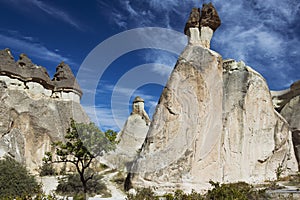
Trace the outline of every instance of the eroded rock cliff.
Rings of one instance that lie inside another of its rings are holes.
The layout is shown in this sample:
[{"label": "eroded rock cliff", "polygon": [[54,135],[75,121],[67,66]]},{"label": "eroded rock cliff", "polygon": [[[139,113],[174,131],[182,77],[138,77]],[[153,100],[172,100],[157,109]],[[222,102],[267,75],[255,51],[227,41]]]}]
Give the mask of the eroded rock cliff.
[{"label": "eroded rock cliff", "polygon": [[[56,79],[51,81],[49,76],[45,68],[33,64],[29,58],[22,53],[19,60],[15,62],[8,49],[0,51],[0,110],[1,114],[0,119],[0,157],[8,155],[25,164],[33,173],[41,166],[45,151],[53,150],[51,144],[53,141],[62,140],[69,125],[70,118],[74,118],[78,122],[83,122],[88,123],[89,119],[79,102],[80,101],[81,91],[69,66],[61,63],[58,67],[59,75],[55,75]],[[57,87],[63,85],[59,83],[63,79],[65,87]],[[64,68],[68,70],[61,70],[63,64]],[[57,79],[63,75],[63,78]]]}]

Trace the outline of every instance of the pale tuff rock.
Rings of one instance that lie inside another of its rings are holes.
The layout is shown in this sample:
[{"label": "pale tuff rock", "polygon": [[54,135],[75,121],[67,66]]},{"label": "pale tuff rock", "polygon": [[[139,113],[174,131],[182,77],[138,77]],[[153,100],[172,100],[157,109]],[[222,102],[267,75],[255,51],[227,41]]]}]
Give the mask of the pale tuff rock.
[{"label": "pale tuff rock", "polygon": [[44,68],[34,65],[24,54],[20,56],[20,59],[16,64],[8,49],[0,52],[0,53],[0,110],[1,114],[0,119],[0,157],[8,155],[25,164],[33,172],[38,172],[36,171],[42,164],[42,159],[46,151],[53,151],[51,144],[53,141],[62,140],[66,131],[69,126],[70,117],[79,122],[89,123],[89,119],[79,103],[80,98],[79,94],[73,91],[69,92],[64,91],[59,94],[64,95],[75,95],[72,97],[53,98],[55,87]]},{"label": "pale tuff rock", "polygon": [[[173,191],[177,189],[188,191],[194,190],[199,191],[208,189],[210,180],[217,181],[222,183],[244,181],[250,183],[263,183],[267,180],[276,180],[276,170],[280,167],[285,173],[297,171],[297,164],[294,152],[289,124],[273,107],[271,94],[264,78],[257,72],[243,63],[232,60],[227,60],[223,62],[221,56],[208,48],[213,31],[220,25],[218,15],[212,10],[203,7],[203,13],[199,14],[199,9],[193,9],[186,27],[185,32],[189,37],[189,44],[180,56],[174,69],[162,93],[141,151],[138,157],[133,163],[125,185],[127,189],[131,187],[156,187],[158,192]],[[205,38],[202,32],[207,32]],[[201,31],[199,36],[199,27]]]},{"label": "pale tuff rock", "polygon": [[275,179],[276,175],[274,172],[280,165],[288,171],[296,171],[295,164],[296,165],[289,126],[285,119],[273,109],[272,100],[267,84],[263,77],[258,73],[249,67],[242,62],[236,62],[231,60],[224,63],[224,72],[223,77],[224,81],[223,118],[223,160],[223,181],[227,182],[240,181],[244,181],[252,183],[263,182],[264,180]]},{"label": "pale tuff rock", "polygon": [[141,97],[137,96],[134,100],[132,106],[132,110],[131,114],[128,118],[123,128],[118,135],[117,139],[118,144],[115,152],[111,152],[107,155],[103,158],[108,162],[107,164],[114,168],[129,170],[132,162],[136,157],[141,149],[147,133],[149,129],[150,119],[148,115],[144,109],[144,101]]},{"label": "pale tuff rock", "polygon": [[[272,91],[273,99],[275,107],[279,110],[281,115],[287,120],[290,126],[291,132],[292,130],[292,135],[294,147],[295,152],[298,163],[300,163],[300,81],[296,81],[298,82],[293,83],[289,89],[281,91]],[[299,168],[300,170],[300,166],[299,164]]]},{"label": "pale tuff rock", "polygon": [[273,103],[274,107],[280,112],[285,105],[292,99],[300,95],[300,80],[292,84],[288,89],[280,91],[271,91]]},{"label": "pale tuff rock", "polygon": [[163,191],[167,190],[182,189],[186,191],[208,189],[210,180],[222,182],[230,182],[245,181],[249,183],[262,183],[266,180],[273,180],[277,177],[275,171],[280,165],[285,172],[296,171],[297,166],[292,144],[291,136],[288,123],[273,109],[272,100],[267,84],[262,76],[242,62],[237,62],[233,60],[225,61],[223,67],[221,56],[211,50],[194,45],[188,45],[179,58],[177,63],[162,94],[140,154],[133,164],[132,171],[127,178],[133,187],[144,187],[153,186]]},{"label": "pale tuff rock", "polygon": [[222,60],[220,55],[208,49],[205,49],[199,46],[191,46],[189,45],[180,56],[160,99],[139,158],[134,162],[131,179],[134,186],[139,187],[155,186],[163,190],[180,188],[186,190],[207,188],[209,179],[221,181],[222,170],[216,170],[221,168],[221,150],[222,116],[222,99],[223,95],[222,74]]}]

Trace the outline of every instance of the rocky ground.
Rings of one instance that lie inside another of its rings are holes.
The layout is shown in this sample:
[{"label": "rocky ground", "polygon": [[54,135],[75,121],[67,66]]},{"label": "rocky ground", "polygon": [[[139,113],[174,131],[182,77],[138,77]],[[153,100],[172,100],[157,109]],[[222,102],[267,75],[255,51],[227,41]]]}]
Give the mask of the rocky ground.
[{"label": "rocky ground", "polygon": [[[277,182],[276,183],[276,187],[277,189],[268,190],[266,191],[269,196],[273,199],[283,200],[286,199],[292,200],[293,199],[300,199],[300,192],[299,190],[300,186],[298,182],[294,182],[289,180],[282,180]],[[118,186],[113,180],[113,178],[117,176],[118,172],[116,171],[112,171],[109,169],[102,171],[103,176],[103,180],[107,185],[107,187],[110,192],[112,196],[108,198],[104,198],[99,195],[94,196],[89,198],[91,200],[125,200],[126,196],[126,195]],[[53,194],[58,184],[58,177],[56,176],[48,176],[44,177],[40,177],[38,180],[43,184],[43,191],[47,194]],[[72,200],[73,198],[72,197],[68,197],[68,199]],[[67,197],[63,197],[61,198],[65,198]]]},{"label": "rocky ground", "polygon": [[[102,198],[101,195],[97,195],[94,197],[88,198],[91,200],[125,200],[126,195],[125,194],[123,191],[121,191],[113,181],[111,181],[117,174],[119,172],[112,172],[108,170],[104,170],[101,174],[103,174],[103,182],[105,182],[107,187],[110,192],[112,196],[108,198]],[[58,176],[46,176],[44,177],[39,177],[38,180],[39,181],[41,182],[43,186],[43,190],[45,194],[53,194],[58,184]],[[73,199],[72,197],[68,197],[69,200]]]}]

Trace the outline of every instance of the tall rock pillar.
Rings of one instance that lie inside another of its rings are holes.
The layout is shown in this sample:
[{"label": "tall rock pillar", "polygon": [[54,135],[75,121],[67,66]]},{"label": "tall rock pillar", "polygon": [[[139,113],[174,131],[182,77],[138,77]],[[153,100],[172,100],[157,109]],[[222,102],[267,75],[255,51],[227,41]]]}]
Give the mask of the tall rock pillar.
[{"label": "tall rock pillar", "polygon": [[[188,191],[192,189],[203,189],[208,187],[210,179],[220,181],[222,177],[221,162],[221,151],[220,147],[222,130],[222,101],[223,95],[222,72],[222,59],[219,54],[209,49],[209,45],[204,45],[199,32],[199,18],[197,9],[193,9],[190,19],[186,27],[186,33],[189,37],[189,44],[180,56],[176,65],[165,87],[161,96],[141,152],[138,158],[134,163],[128,178],[129,182],[135,187],[142,187],[155,186],[164,191],[168,190],[181,189]],[[217,13],[210,3],[209,6],[213,9],[212,13]],[[209,23],[206,27],[211,30]]]}]

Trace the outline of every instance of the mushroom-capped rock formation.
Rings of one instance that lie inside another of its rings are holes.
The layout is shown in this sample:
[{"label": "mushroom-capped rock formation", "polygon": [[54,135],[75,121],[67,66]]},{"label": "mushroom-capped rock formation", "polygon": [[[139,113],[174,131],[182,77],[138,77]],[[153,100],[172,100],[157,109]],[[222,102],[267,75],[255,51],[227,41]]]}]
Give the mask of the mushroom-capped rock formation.
[{"label": "mushroom-capped rock formation", "polygon": [[19,59],[16,63],[8,48],[4,50],[0,50],[0,74],[3,75],[13,78],[15,78],[24,81],[32,81],[37,82],[43,84],[45,88],[50,89],[54,88],[52,87],[54,86],[50,83],[50,79],[48,74],[45,68],[40,66],[34,65],[31,61],[25,54],[21,54]]},{"label": "mushroom-capped rock formation", "polygon": [[116,140],[118,143],[116,150],[110,154],[106,155],[104,159],[108,162],[107,164],[114,168],[129,170],[131,166],[132,162],[136,157],[141,149],[147,133],[149,129],[150,119],[148,115],[144,109],[144,101],[141,97],[137,96],[133,101],[132,106],[132,111],[130,115],[124,125],[121,131],[120,131]]},{"label": "mushroom-capped rock formation", "polygon": [[[221,56],[208,48],[209,42],[209,33],[213,33],[213,27],[205,26],[201,28],[200,38],[196,33],[200,29],[193,27],[189,28],[189,43],[179,58],[162,93],[141,151],[139,155],[133,163],[124,188],[137,187],[156,187],[158,192],[172,191],[179,189],[186,191],[194,190],[199,191],[210,188],[209,180],[217,181],[222,183],[244,181],[250,183],[262,183],[266,180],[276,180],[276,169],[281,168],[286,172],[297,171],[297,164],[293,148],[291,133],[287,121],[274,109],[269,89],[265,80],[260,74],[244,64],[233,60],[223,61]],[[203,8],[208,14],[210,11]],[[220,23],[216,19],[216,24]]]},{"label": "mushroom-capped rock formation", "polygon": [[148,115],[144,109],[144,99],[142,99],[142,98],[138,96],[134,99],[132,107],[132,111],[131,115],[136,114],[140,115],[142,118],[146,123],[146,125],[149,125],[150,123],[150,119]]},{"label": "mushroom-capped rock formation", "polygon": [[210,42],[214,32],[221,24],[221,21],[216,10],[212,4],[213,3],[208,3],[210,4],[203,4],[203,8],[202,6],[201,13],[199,8],[193,8],[190,14],[190,16],[185,26],[184,32],[189,38],[189,44],[200,45],[205,48],[210,48]]},{"label": "mushroom-capped rock formation", "polygon": [[189,36],[189,28],[195,28],[208,27],[212,29],[214,31],[221,25],[221,21],[217,12],[215,8],[212,3],[208,3],[210,4],[204,4],[200,12],[200,8],[192,8],[189,18],[185,26],[184,33]]},{"label": "mushroom-capped rock formation", "polygon": [[292,134],[294,148],[297,160],[299,164],[298,167],[300,171],[300,80],[299,80],[297,81],[291,85],[289,89],[281,91],[271,91],[271,93],[273,97],[273,103],[275,107],[280,113],[287,121],[289,123]]},{"label": "mushroom-capped rock formation", "polygon": [[82,92],[78,83],[74,75],[69,66],[63,62],[61,62],[56,68],[56,72],[52,81],[55,86],[55,91],[70,91],[77,92],[81,97],[82,93]]},{"label": "mushroom-capped rock formation", "polygon": [[44,67],[38,66],[33,63],[25,54],[21,54],[18,61],[16,63],[13,57],[8,48],[4,50],[0,50],[0,80],[4,80],[9,88],[20,89],[24,89],[31,97],[36,98],[45,97],[54,98],[58,100],[62,99],[75,101],[79,103],[82,95],[82,92],[69,66],[63,62],[58,65],[53,80],[51,80],[47,71]]},{"label": "mushroom-capped rock formation", "polygon": [[[45,68],[35,65],[31,61],[25,54],[21,54],[20,59],[16,62],[8,49],[0,51],[0,145],[0,158],[8,155],[25,164],[29,168],[31,172],[36,173],[39,168],[42,164],[42,159],[46,151],[55,151],[51,145],[55,141],[59,141],[64,139],[64,135],[69,125],[70,117],[78,122],[89,123],[89,118],[79,103],[80,97],[78,93],[71,90],[59,92],[56,89],[58,81],[51,81]],[[74,82],[76,81],[72,73],[69,72],[69,75],[65,76],[66,80],[70,79]],[[73,87],[72,83],[63,85],[67,88]]]}]

